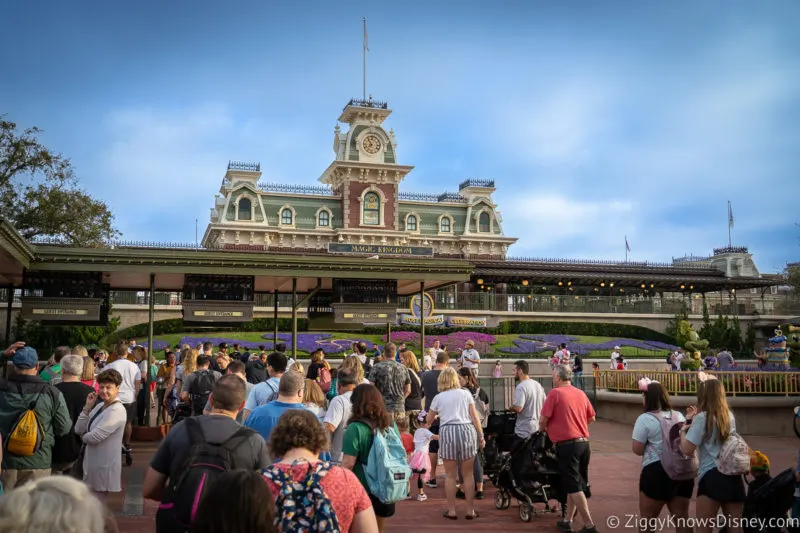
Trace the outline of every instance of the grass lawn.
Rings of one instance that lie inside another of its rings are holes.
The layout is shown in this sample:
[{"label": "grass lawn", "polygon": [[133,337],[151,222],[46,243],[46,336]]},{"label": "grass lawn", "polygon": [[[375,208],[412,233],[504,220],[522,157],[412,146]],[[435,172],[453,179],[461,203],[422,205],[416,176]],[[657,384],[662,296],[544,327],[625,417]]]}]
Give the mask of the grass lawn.
[{"label": "grass lawn", "polygon": [[[232,339],[255,343],[266,342],[261,332],[204,332],[202,333],[180,333],[154,336],[154,340],[167,342],[170,346],[174,346],[184,337],[216,337]],[[504,335],[496,335],[497,342],[491,346],[495,353],[491,354],[491,358],[511,359],[518,358],[520,354],[511,354],[501,353],[496,350],[500,348],[513,346],[513,341],[519,338],[519,334],[508,334]],[[621,352],[624,357],[637,358],[666,358],[668,350],[658,350],[646,351],[631,347],[622,347]],[[383,344],[383,335],[373,334],[345,333],[332,333],[333,339],[344,339],[363,340],[377,344]],[[588,344],[597,344],[610,341],[612,337],[588,336],[574,336],[578,342]],[[595,353],[590,353],[588,357],[597,358],[605,358],[610,356],[610,352],[606,349]],[[549,357],[553,353],[545,351],[535,355],[535,357]],[[156,352],[156,358],[163,358],[164,352]],[[307,352],[298,350],[298,354],[305,356]],[[337,358],[341,354],[336,354],[328,357]],[[413,350],[419,355],[419,350]]]}]

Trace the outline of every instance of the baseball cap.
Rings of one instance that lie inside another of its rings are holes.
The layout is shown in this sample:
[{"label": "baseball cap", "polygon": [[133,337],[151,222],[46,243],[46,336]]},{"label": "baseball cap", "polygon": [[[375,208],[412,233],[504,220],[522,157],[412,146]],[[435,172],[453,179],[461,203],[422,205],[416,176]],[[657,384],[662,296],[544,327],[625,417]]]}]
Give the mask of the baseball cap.
[{"label": "baseball cap", "polygon": [[24,369],[22,370],[36,368],[38,364],[38,355],[35,349],[27,345],[16,350],[12,359],[12,364],[17,368]]}]

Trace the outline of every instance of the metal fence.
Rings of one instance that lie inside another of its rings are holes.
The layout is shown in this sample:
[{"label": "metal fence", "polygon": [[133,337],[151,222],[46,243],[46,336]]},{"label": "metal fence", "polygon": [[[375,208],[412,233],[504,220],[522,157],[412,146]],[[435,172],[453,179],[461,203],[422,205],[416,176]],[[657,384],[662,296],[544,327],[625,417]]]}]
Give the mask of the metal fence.
[{"label": "metal fence", "polygon": [[[494,378],[488,377],[484,378],[482,377],[477,380],[480,388],[487,393],[489,400],[488,408],[492,411],[498,412],[507,410],[513,403],[515,388],[517,384],[515,378],[511,377]],[[596,389],[597,389],[595,377],[590,375],[586,375],[579,377],[574,377],[573,381],[573,385],[582,389],[587,395],[592,405],[596,408]],[[552,389],[552,378],[548,376],[531,376],[532,379],[540,383],[543,387],[546,393]]]},{"label": "metal fence", "polygon": [[[727,393],[734,396],[777,395],[787,396],[800,394],[800,372],[794,371],[777,372],[759,371],[707,371],[722,382]],[[688,371],[614,370],[596,372],[597,388],[617,392],[640,392],[638,381],[645,376],[662,384],[670,394],[693,395],[697,392],[698,372]]]}]

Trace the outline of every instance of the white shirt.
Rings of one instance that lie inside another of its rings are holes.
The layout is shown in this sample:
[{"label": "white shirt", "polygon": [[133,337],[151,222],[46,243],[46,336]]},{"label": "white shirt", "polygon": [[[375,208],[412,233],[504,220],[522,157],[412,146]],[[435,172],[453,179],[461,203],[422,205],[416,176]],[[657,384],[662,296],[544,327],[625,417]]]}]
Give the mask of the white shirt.
[{"label": "white shirt", "polygon": [[682,370],[681,369],[681,361],[684,357],[684,354],[679,352],[675,352],[674,357],[673,370],[678,371]]},{"label": "white shirt", "polygon": [[434,435],[431,431],[425,428],[420,428],[415,431],[413,438],[414,444],[414,449],[415,453],[420,452],[429,453],[429,445]]},{"label": "white shirt", "polygon": [[620,355],[619,352],[614,351],[613,353],[612,351],[611,358],[610,369],[615,370],[617,369],[617,360]]},{"label": "white shirt", "polygon": [[473,368],[478,368],[479,364],[468,361],[466,358],[476,359],[479,363],[480,359],[480,354],[473,348],[470,349],[466,349],[462,351],[461,360],[464,367],[472,369]]},{"label": "white shirt", "polygon": [[472,395],[467,389],[451,389],[437,394],[433,399],[431,403],[430,410],[437,412],[440,420],[440,426],[451,424],[468,424],[472,423],[469,406],[475,403]]},{"label": "white shirt", "polygon": [[335,462],[341,463],[342,459],[342,451],[343,439],[351,413],[352,406],[351,402],[352,390],[332,398],[328,410],[324,418],[324,422],[329,424],[335,428],[331,436],[331,459]]},{"label": "white shirt", "polygon": [[119,389],[118,398],[123,404],[129,404],[136,401],[136,382],[141,382],[141,372],[138,365],[126,359],[119,359],[105,366],[103,370],[113,369],[120,373],[122,377],[122,382]]}]

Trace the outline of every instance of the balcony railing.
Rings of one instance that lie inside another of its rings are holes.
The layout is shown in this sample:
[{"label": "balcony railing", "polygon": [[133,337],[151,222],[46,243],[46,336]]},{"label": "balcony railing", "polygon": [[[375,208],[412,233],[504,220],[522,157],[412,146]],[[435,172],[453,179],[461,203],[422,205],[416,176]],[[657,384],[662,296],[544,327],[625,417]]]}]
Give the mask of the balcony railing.
[{"label": "balcony railing", "polygon": [[[727,394],[732,396],[775,395],[787,396],[800,394],[800,371],[771,372],[765,371],[708,371],[722,382]],[[657,381],[665,387],[670,394],[687,395],[697,394],[698,373],[693,371],[610,370],[596,371],[597,389],[603,389],[615,392],[640,392],[638,381],[644,377]]]}]

